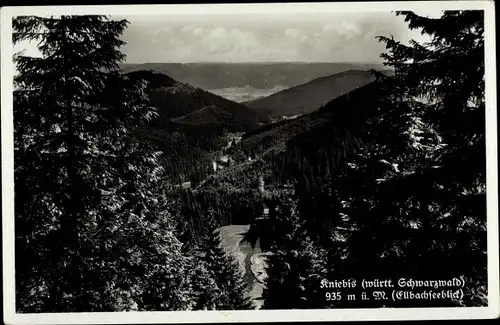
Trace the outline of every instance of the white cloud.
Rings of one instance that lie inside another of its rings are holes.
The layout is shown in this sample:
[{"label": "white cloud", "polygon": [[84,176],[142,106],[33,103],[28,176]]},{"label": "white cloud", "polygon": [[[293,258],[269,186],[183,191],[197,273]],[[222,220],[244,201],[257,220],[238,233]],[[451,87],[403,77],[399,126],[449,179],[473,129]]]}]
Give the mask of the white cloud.
[{"label": "white cloud", "polygon": [[289,37],[296,38],[302,38],[304,36],[304,32],[298,29],[294,28],[290,28],[285,30],[285,35]]},{"label": "white cloud", "polygon": [[192,34],[196,37],[204,37],[207,33],[208,31],[206,29],[200,28],[195,28],[192,32]]},{"label": "white cloud", "polygon": [[209,37],[214,38],[218,38],[223,39],[221,38],[226,38],[230,35],[228,35],[228,31],[224,28],[218,27],[219,28],[212,29],[209,33]]},{"label": "white cloud", "polygon": [[354,38],[360,35],[361,31],[360,27],[357,23],[353,21],[343,20],[340,26],[339,34],[344,36],[349,39]]},{"label": "white cloud", "polygon": [[236,48],[238,48],[242,50],[252,50],[257,49],[261,47],[261,43],[255,34],[251,32],[247,31],[242,31],[238,29],[233,29],[232,34],[235,39],[236,44],[237,44]]},{"label": "white cloud", "polygon": [[[268,15],[256,16],[248,15],[219,17],[215,18],[200,16],[196,19],[190,19],[186,16],[173,16],[166,20],[159,19],[151,22],[141,21],[137,25],[133,20],[123,39],[128,43],[125,49],[130,62],[174,62],[225,61],[243,62],[256,61],[349,61],[364,60],[372,62],[377,60],[385,47],[374,38],[379,35],[392,36],[405,42],[411,36],[418,36],[418,32],[410,32],[402,17],[398,17],[389,12],[369,14],[358,13],[291,16],[287,17]],[[163,32],[155,32],[159,28]]]},{"label": "white cloud", "polygon": [[[328,23],[330,24],[325,25],[322,30],[323,33],[329,33],[331,31],[337,31],[337,28],[339,27],[333,26],[335,25]],[[320,32],[319,34],[321,34]]]},{"label": "white cloud", "polygon": [[234,60],[234,57],[258,56],[258,51],[263,49],[262,45],[257,36],[252,32],[236,28],[227,28],[223,27],[205,28],[199,26],[195,28],[191,28],[191,33],[183,33],[177,36],[173,35],[170,36],[167,51],[175,54],[175,61],[181,61],[185,62],[196,61],[229,61]]},{"label": "white cloud", "polygon": [[315,34],[315,38],[340,38],[349,40],[354,39],[360,36],[363,32],[360,25],[356,21],[344,19],[344,20],[333,23],[329,23],[324,26],[321,32]]},{"label": "white cloud", "polygon": [[196,29],[196,27],[192,25],[189,25],[185,26],[181,28],[181,32],[188,33]]}]

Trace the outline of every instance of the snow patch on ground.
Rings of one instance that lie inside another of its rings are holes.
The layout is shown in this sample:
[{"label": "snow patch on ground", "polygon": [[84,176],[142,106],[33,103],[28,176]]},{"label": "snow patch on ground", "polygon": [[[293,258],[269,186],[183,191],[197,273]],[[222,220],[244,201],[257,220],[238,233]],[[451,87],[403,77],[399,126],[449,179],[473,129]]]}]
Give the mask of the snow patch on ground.
[{"label": "snow patch on ground", "polygon": [[248,282],[250,287],[249,289],[248,296],[252,299],[256,309],[260,309],[262,305],[262,294],[264,287],[264,283],[266,275],[265,269],[265,263],[262,252],[257,242],[256,247],[252,247],[249,243],[242,241],[244,235],[249,229],[251,225],[229,225],[218,229],[220,236],[222,245],[228,253],[232,254],[237,258],[243,272],[245,272],[245,278]]},{"label": "snow patch on ground", "polygon": [[267,265],[265,257],[266,256],[263,252],[259,254],[255,254],[251,256],[251,269],[255,277],[261,284],[265,284],[267,276],[267,272],[266,271]]},{"label": "snow patch on ground", "polygon": [[241,268],[244,272],[245,268],[245,262],[246,254],[242,252],[239,246],[244,234],[250,229],[250,225],[228,225],[230,226],[225,226],[218,229],[220,236],[222,245],[228,253],[232,254],[237,258]]}]

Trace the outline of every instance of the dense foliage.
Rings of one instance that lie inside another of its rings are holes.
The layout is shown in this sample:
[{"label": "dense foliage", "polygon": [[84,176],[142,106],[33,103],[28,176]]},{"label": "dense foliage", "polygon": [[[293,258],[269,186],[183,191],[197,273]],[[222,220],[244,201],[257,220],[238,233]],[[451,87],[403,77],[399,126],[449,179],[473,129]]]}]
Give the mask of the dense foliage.
[{"label": "dense foliage", "polygon": [[188,189],[181,192],[181,196],[180,205],[178,210],[179,216],[179,232],[181,240],[189,246],[200,244],[200,240],[211,233],[211,229],[232,224],[239,225],[250,224],[262,211],[263,203],[262,198],[255,189],[251,189],[243,191],[233,191],[229,189],[221,188],[217,188],[217,190],[205,190],[193,191]]},{"label": "dense foliage", "polygon": [[37,41],[42,57],[30,57],[19,54],[15,57],[18,73],[15,79],[14,106],[15,128],[15,209],[16,244],[16,308],[18,312],[79,312],[137,310],[182,310],[195,308],[199,293],[193,290],[193,283],[201,282],[198,257],[186,254],[176,235],[177,222],[170,212],[172,204],[162,184],[162,169],[159,161],[160,153],[138,141],[133,131],[151,121],[157,114],[145,93],[145,85],[119,73],[117,64],[125,57],[118,49],[123,43],[119,38],[128,21],[111,21],[101,16],[77,16],[43,17],[18,17],[13,20],[14,42]]},{"label": "dense foliage", "polygon": [[211,228],[212,232],[203,236],[198,250],[199,262],[202,267],[205,271],[204,281],[212,281],[212,285],[208,286],[209,290],[202,290],[203,293],[198,300],[196,309],[213,310],[238,310],[253,309],[252,303],[247,294],[247,284],[243,277],[243,273],[237,260],[221,246],[220,237],[217,231]]},{"label": "dense foliage", "polygon": [[[252,225],[244,239],[264,250],[268,267],[263,309],[363,307],[482,306],[486,304],[486,245],[484,55],[483,11],[448,11],[440,18],[427,18],[401,11],[410,28],[419,28],[430,37],[429,43],[403,44],[393,38],[379,37],[388,49],[382,56],[394,74],[373,73],[374,81],[328,102],[313,113],[258,128],[263,116],[251,116],[251,109],[149,70],[120,74],[117,64],[123,60],[119,37],[128,23],[99,16],[21,17],[14,19],[14,41],[38,40],[42,58],[17,55],[14,100],[15,138],[16,305],[19,312],[56,312],[141,310],[211,310],[252,308],[239,264],[222,246],[216,228],[228,225]],[[322,279],[396,279],[402,277],[424,279],[465,278],[464,299],[394,301],[327,298],[320,286]],[[242,138],[232,132],[248,132]]]},{"label": "dense foliage", "polygon": [[141,70],[125,74],[130,78],[137,81],[144,81],[147,85],[146,92],[150,99],[150,104],[158,109],[158,117],[136,128],[135,132],[144,144],[165,152],[160,163],[165,169],[165,175],[171,183],[180,183],[190,181],[194,183],[198,183],[207,178],[212,172],[212,165],[215,158],[225,144],[225,135],[229,132],[246,132],[256,129],[262,123],[268,120],[262,112],[251,109],[241,104],[226,99],[206,91],[175,80],[164,74],[152,71]]},{"label": "dense foliage", "polygon": [[322,308],[326,307],[326,302],[318,284],[326,275],[327,271],[326,266],[327,257],[326,251],[318,247],[307,234],[303,221],[298,214],[296,202],[285,195],[276,195],[268,200],[269,214],[266,219],[266,228],[270,228],[272,241],[263,247],[268,248],[271,254],[267,256],[268,272],[267,286],[263,294],[264,304],[263,309]]},{"label": "dense foliage", "polygon": [[[465,280],[464,299],[445,299],[438,301],[336,301],[331,307],[354,306],[477,306],[486,304],[486,236],[484,94],[484,66],[483,19],[481,10],[460,12],[447,12],[439,19],[420,17],[410,12],[400,12],[412,28],[420,28],[432,37],[430,43],[404,45],[393,39],[381,37],[388,50],[383,56],[387,65],[394,67],[395,75],[391,77],[378,74],[376,82],[360,88],[322,107],[308,124],[315,126],[290,135],[286,143],[284,174],[289,175],[295,182],[295,195],[298,199],[296,211],[303,221],[305,229],[314,240],[328,251],[328,278],[335,279],[355,278],[359,284],[362,279],[411,277],[421,279],[449,279],[462,276]],[[270,266],[269,291],[278,279],[272,278],[288,257],[282,255],[281,262],[274,260]],[[259,221],[252,227],[266,237],[276,232],[262,230],[263,221]],[[276,302],[266,301],[267,305],[280,304],[276,295]],[[279,126],[290,129],[292,121]],[[282,250],[270,248],[278,257]]]}]

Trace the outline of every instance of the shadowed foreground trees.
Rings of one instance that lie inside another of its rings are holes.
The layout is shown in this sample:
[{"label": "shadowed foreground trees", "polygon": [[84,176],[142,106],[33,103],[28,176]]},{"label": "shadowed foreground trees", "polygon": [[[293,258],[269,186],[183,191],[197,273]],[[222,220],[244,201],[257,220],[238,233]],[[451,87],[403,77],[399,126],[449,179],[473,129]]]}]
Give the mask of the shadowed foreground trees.
[{"label": "shadowed foreground trees", "polygon": [[[388,53],[383,54],[386,64],[396,69],[393,77],[379,75],[373,84],[355,91],[320,108],[318,115],[324,120],[319,126],[298,134],[288,141],[287,168],[295,180],[299,214],[309,235],[328,252],[328,278],[335,279],[353,278],[358,279],[410,277],[420,279],[447,279],[464,276],[464,300],[450,299],[423,301],[345,301],[332,303],[330,307],[431,306],[483,306],[487,303],[485,166],[484,44],[482,11],[447,11],[438,19],[421,17],[411,12],[400,12],[412,28],[420,28],[431,37],[430,43],[405,45],[391,38],[379,38],[387,44]],[[282,275],[280,263],[271,263],[269,271],[271,288]],[[286,295],[273,297],[268,294],[267,306],[281,303]],[[281,250],[275,247],[271,252],[279,255]]]},{"label": "shadowed foreground trees", "polygon": [[195,256],[186,255],[176,235],[177,221],[169,212],[171,203],[162,184],[163,171],[158,160],[161,154],[140,143],[131,131],[156,116],[156,110],[150,107],[144,84],[130,80],[118,72],[118,64],[125,57],[118,49],[123,43],[119,38],[128,21],[112,21],[102,16],[74,16],[44,17],[26,16],[13,19],[13,42],[36,41],[42,57],[15,55],[15,62],[19,73],[15,78],[14,106],[15,132],[16,308],[17,312],[80,312],[142,310],[188,310],[194,308],[197,295],[191,288],[201,280]]},{"label": "shadowed foreground trees", "polygon": [[[376,75],[377,80],[331,102],[301,120],[308,125],[295,126],[286,139],[286,148],[236,167],[220,178],[214,177],[199,189],[169,193],[164,185],[161,153],[153,151],[132,132],[156,116],[142,83],[130,80],[116,70],[122,60],[120,36],[128,22],[111,21],[101,16],[19,17],[14,20],[14,41],[39,40],[40,58],[17,55],[14,99],[16,268],[16,307],[19,312],[58,312],[144,310],[243,309],[249,308],[236,264],[225,254],[216,235],[212,237],[213,228],[236,223],[253,223],[249,238],[253,242],[260,234],[262,248],[268,251],[268,276],[264,309],[344,307],[417,306],[481,306],[486,304],[486,238],[483,11],[446,12],[440,19],[424,18],[409,12],[401,12],[411,28],[420,28],[431,37],[431,43],[404,45],[391,38],[379,38],[387,44],[386,63],[396,71],[393,76]],[[320,280],[410,277],[428,279],[447,279],[461,276],[466,280],[463,300],[387,302],[375,301],[328,302],[320,288]],[[172,173],[192,176],[198,182],[208,175],[206,160],[191,171],[184,160]],[[261,174],[273,181],[270,199],[257,194],[251,184]],[[280,185],[283,179],[295,183],[294,197]],[[181,138],[162,142],[173,146],[188,140]],[[186,161],[209,158],[192,152]],[[244,156],[243,148],[235,147],[232,154]],[[260,219],[264,202],[270,213]],[[159,141],[169,132],[153,134]]]},{"label": "shadowed foreground trees", "polygon": [[197,302],[197,309],[218,310],[247,310],[253,308],[251,301],[247,296],[248,287],[243,277],[243,270],[241,270],[238,261],[221,246],[220,235],[216,229],[211,234],[205,235],[202,242],[197,250],[200,262],[205,270],[205,279],[209,279],[213,283],[208,290],[205,289]]}]

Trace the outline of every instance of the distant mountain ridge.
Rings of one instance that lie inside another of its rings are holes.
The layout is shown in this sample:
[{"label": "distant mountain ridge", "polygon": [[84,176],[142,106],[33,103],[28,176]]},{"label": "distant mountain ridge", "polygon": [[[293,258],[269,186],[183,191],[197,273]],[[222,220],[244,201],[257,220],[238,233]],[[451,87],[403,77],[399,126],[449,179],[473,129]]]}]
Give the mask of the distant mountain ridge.
[{"label": "distant mountain ridge", "polygon": [[245,102],[246,106],[259,110],[265,110],[268,115],[272,117],[290,116],[307,114],[311,112],[330,101],[357,88],[366,85],[376,79],[370,71],[358,70],[350,70],[327,76],[321,77],[300,85],[283,90],[267,97]]},{"label": "distant mountain ridge", "polygon": [[[190,124],[206,125],[217,126],[230,132],[249,131],[255,129],[262,123],[267,122],[267,116],[242,104],[234,102],[204,90],[176,80],[167,75],[154,71],[142,70],[127,73],[127,77],[137,80],[142,80],[148,82],[147,91],[152,105],[156,107],[160,116],[154,122],[155,124],[165,126],[174,122],[190,121]],[[208,106],[212,112],[211,120],[204,121],[207,115],[202,112],[194,114],[197,110],[206,110]],[[214,116],[220,117],[216,122]],[[183,119],[179,119],[184,115],[188,115]],[[198,116],[198,121],[193,120]]]},{"label": "distant mountain ridge", "polygon": [[313,63],[285,62],[283,63],[155,63],[133,64],[122,64],[121,68],[124,73],[141,70],[152,70],[166,74],[174,79],[206,90],[249,86],[259,89],[267,89],[272,88],[277,85],[288,87],[296,86],[310,81],[317,78],[334,74],[349,70],[366,70],[374,69],[379,70],[384,68],[381,64],[369,63]]}]

